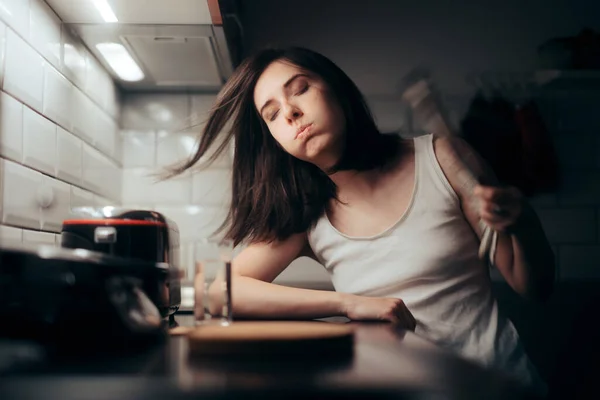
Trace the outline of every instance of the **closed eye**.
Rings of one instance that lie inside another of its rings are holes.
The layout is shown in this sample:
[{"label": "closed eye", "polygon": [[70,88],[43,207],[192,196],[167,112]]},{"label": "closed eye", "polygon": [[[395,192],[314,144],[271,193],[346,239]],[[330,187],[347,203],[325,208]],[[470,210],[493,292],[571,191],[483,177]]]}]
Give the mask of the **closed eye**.
[{"label": "closed eye", "polygon": [[296,95],[300,95],[304,93],[308,90],[309,86],[307,85],[305,85],[301,90],[296,93]]},{"label": "closed eye", "polygon": [[277,111],[268,119],[272,122],[275,120],[279,112],[279,110]]}]

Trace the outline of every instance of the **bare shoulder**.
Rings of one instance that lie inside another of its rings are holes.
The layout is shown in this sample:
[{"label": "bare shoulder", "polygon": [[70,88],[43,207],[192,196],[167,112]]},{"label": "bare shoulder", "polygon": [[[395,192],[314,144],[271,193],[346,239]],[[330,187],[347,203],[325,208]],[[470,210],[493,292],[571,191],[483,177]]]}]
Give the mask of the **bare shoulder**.
[{"label": "bare shoulder", "polygon": [[460,197],[465,196],[470,196],[471,193],[466,193],[473,189],[464,183],[464,176],[466,171],[473,176],[478,183],[495,183],[495,177],[493,172],[479,154],[462,138],[455,135],[445,136],[433,135],[433,142],[434,151],[439,164],[449,182]]}]

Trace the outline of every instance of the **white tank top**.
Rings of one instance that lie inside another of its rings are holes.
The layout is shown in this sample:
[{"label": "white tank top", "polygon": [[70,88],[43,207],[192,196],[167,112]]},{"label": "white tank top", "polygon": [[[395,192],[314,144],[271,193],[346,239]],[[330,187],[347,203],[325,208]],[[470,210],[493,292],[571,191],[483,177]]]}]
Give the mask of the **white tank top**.
[{"label": "white tank top", "polygon": [[497,304],[491,292],[491,282],[487,268],[478,258],[479,241],[463,214],[456,194],[446,178],[435,156],[432,139],[432,134],[415,137],[415,179],[412,197],[403,216],[382,233],[368,237],[353,237],[343,234],[333,227],[325,213],[307,236],[313,252],[329,273],[336,291],[365,296],[401,298],[417,321],[416,334],[482,365],[500,369],[512,375],[535,390],[545,392],[545,385],[526,355],[513,324],[506,318],[499,314]]}]

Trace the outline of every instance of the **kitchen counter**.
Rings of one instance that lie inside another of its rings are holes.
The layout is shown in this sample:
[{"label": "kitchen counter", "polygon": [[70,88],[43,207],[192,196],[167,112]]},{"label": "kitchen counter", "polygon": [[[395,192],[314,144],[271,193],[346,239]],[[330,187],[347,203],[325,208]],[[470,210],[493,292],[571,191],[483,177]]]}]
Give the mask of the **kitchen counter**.
[{"label": "kitchen counter", "polygon": [[[289,359],[282,362],[226,360],[215,362],[202,361],[189,357],[187,342],[184,336],[171,336],[164,342],[138,354],[65,361],[36,362],[16,368],[0,370],[0,399],[46,398],[51,399],[94,398],[137,399],[218,399],[264,397],[273,398],[378,398],[513,399],[526,398],[519,388],[502,376],[480,368],[447,352],[409,332],[393,329],[389,324],[350,323],[356,328],[354,353],[350,359],[332,360],[314,357],[303,360]],[[177,315],[175,319],[181,327],[192,323],[190,315]],[[33,359],[36,352],[23,346],[20,356]]]}]

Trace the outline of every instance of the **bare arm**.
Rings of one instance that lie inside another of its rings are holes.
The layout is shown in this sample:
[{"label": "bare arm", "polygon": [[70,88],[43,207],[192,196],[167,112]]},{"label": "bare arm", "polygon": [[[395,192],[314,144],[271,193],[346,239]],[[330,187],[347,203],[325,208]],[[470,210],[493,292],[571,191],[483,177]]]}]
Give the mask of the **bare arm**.
[{"label": "bare arm", "polygon": [[[445,174],[458,195],[466,218],[478,236],[482,237],[479,220],[482,219],[499,233],[496,255],[494,263],[511,287],[522,296],[532,299],[543,300],[549,296],[553,288],[555,262],[553,253],[535,211],[520,194],[516,188],[505,188],[497,187],[497,181],[493,173],[483,160],[463,139],[456,137],[437,137],[434,143],[436,155]],[[460,184],[459,175],[465,164],[476,176],[481,184],[490,186],[465,187]],[[506,215],[496,215],[492,210],[497,204],[507,209]]]},{"label": "bare arm", "polygon": [[344,295],[338,292],[292,288],[271,283],[289,264],[297,258],[304,255],[312,256],[305,234],[297,234],[282,242],[264,243],[251,244],[234,259],[232,265],[232,299],[234,315],[238,317],[255,318],[288,318],[310,319],[334,316],[344,316]]},{"label": "bare arm", "polygon": [[[404,328],[414,330],[416,321],[401,299],[393,298],[376,298],[336,292],[295,288],[283,286],[271,283],[293,260],[300,256],[315,257],[308,245],[306,234],[297,234],[282,242],[252,244],[244,250],[233,260],[232,271],[232,300],[234,317],[279,319],[311,319],[335,316],[344,316],[354,320],[375,320],[392,322]],[[217,281],[211,287],[211,296],[216,307],[221,307],[218,288],[221,282]]]}]

